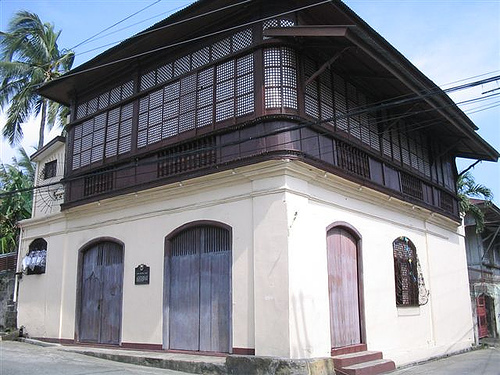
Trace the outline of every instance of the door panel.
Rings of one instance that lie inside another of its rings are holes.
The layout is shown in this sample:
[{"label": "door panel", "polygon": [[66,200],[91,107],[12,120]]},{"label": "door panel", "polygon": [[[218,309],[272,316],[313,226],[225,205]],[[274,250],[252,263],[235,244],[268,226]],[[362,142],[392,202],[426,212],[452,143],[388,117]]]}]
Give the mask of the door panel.
[{"label": "door panel", "polygon": [[350,233],[343,229],[337,227],[330,230],[327,235],[328,261],[328,272],[330,303],[330,321],[332,346],[333,348],[353,345],[361,343],[360,315],[359,306],[358,266],[357,251],[357,241]]},{"label": "door panel", "polygon": [[82,272],[81,310],[80,317],[80,341],[98,342],[99,338],[99,329],[100,311],[98,307],[100,298],[101,283],[99,270],[97,265],[98,251],[97,246],[85,252],[83,259]]},{"label": "door panel", "polygon": [[170,347],[174,349],[191,350],[198,347],[199,342],[199,258],[196,253],[196,248],[192,248],[193,253],[179,254],[171,257],[171,268],[170,301],[171,305],[170,312]]},{"label": "door panel", "polygon": [[198,351],[229,352],[230,348],[230,286],[231,248],[229,231],[221,228],[209,226],[203,226],[188,229],[175,236],[170,243],[170,258],[165,260],[167,267],[169,280],[165,284],[169,289],[169,297],[164,307],[169,313],[168,334],[164,335],[168,340],[170,349],[178,349]]},{"label": "door panel", "polygon": [[103,242],[93,246],[83,253],[80,312],[79,341],[108,344],[120,344],[122,298],[123,268],[123,252],[120,245],[110,242]]},{"label": "door panel", "polygon": [[112,243],[107,243],[102,245],[103,251],[103,259],[101,269],[103,284],[102,288],[101,313],[101,334],[100,343],[109,344],[119,344],[120,338],[122,298],[123,262],[121,248]]}]

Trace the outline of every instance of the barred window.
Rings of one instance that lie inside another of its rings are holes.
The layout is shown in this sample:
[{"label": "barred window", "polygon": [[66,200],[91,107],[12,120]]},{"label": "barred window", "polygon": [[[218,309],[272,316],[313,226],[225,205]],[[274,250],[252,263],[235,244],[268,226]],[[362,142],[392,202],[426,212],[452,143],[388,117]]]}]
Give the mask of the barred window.
[{"label": "barred window", "polygon": [[419,306],[419,276],[417,263],[418,262],[415,245],[408,238],[403,236],[396,239],[393,243],[393,252],[394,262],[395,282],[396,304],[398,306]]},{"label": "barred window", "polygon": [[273,108],[288,108],[297,109],[297,82],[296,55],[294,50],[286,47],[269,48],[264,50],[264,75],[265,97],[265,105],[266,109]]},{"label": "barred window", "polygon": [[24,272],[28,275],[35,274],[41,274],[45,273],[46,269],[47,246],[47,242],[42,238],[38,238],[30,243],[29,248],[28,254],[23,258],[22,263],[22,268]]}]

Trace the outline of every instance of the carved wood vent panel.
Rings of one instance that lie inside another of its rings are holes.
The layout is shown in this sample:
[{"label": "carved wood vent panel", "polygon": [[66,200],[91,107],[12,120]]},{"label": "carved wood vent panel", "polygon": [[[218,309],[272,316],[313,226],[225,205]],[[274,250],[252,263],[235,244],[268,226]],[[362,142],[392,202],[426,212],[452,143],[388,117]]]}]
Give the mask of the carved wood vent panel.
[{"label": "carved wood vent panel", "polygon": [[368,155],[364,152],[348,144],[338,140],[336,140],[336,146],[337,154],[338,166],[346,171],[356,174],[365,178],[370,178],[370,174],[369,159]]},{"label": "carved wood vent panel", "polygon": [[214,165],[217,163],[216,150],[216,137],[208,137],[199,140],[187,143],[164,150],[158,153],[157,177],[165,177]]},{"label": "carved wood vent panel", "polygon": [[452,196],[442,191],[440,191],[440,197],[439,204],[440,208],[448,212],[454,212],[454,200]]},{"label": "carved wood vent panel", "polygon": [[414,198],[421,200],[423,200],[423,188],[421,180],[413,176],[403,172],[400,173],[401,179],[402,192]]},{"label": "carved wood vent panel", "polygon": [[90,176],[85,177],[84,182],[84,196],[86,197],[112,190],[114,185],[114,174],[113,170],[107,169],[103,169],[95,172]]}]

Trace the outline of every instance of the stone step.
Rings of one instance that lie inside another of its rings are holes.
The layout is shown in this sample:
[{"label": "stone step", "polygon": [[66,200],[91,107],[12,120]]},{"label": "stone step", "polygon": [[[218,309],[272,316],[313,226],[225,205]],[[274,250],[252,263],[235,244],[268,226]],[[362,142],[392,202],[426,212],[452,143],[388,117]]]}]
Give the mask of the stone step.
[{"label": "stone step", "polygon": [[372,375],[383,374],[395,370],[395,365],[393,361],[386,359],[378,359],[371,361],[357,364],[341,368],[340,372],[347,375]]},{"label": "stone step", "polygon": [[374,351],[362,351],[364,352],[359,352],[341,355],[335,356],[333,357],[334,367],[340,369],[349,366],[365,362],[381,359],[383,358],[382,352]]}]

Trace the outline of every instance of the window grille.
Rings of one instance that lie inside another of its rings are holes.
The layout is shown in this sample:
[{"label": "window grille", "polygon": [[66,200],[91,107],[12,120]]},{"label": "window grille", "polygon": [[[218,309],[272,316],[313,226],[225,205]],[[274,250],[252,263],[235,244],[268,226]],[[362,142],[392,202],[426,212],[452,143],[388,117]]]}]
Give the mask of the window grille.
[{"label": "window grille", "polygon": [[406,237],[400,237],[393,242],[393,253],[395,278],[396,306],[419,306],[419,276],[417,264],[418,259],[417,258],[416,249],[412,242]]},{"label": "window grille", "polygon": [[101,95],[96,96],[85,102],[79,103],[77,106],[76,119],[80,119],[84,117],[92,115],[98,111],[106,108],[128,98],[132,96],[134,92],[134,83],[132,80],[120,85],[115,87],[110,90],[100,94]]},{"label": "window grille", "polygon": [[342,141],[336,140],[336,145],[338,165],[341,168],[347,171],[366,178],[370,178],[369,160],[368,155],[364,152]]},{"label": "window grille", "polygon": [[294,20],[292,18],[288,17],[289,18],[283,17],[285,18],[279,18],[271,19],[264,21],[262,25],[263,29],[264,30],[272,28],[288,27],[292,27],[296,24]]},{"label": "window grille", "polygon": [[55,177],[57,173],[57,160],[55,160],[45,163],[44,168],[44,179],[47,179]]},{"label": "window grille", "polygon": [[47,246],[47,242],[42,238],[36,238],[29,246],[29,250],[27,255],[23,258],[22,263],[22,268],[28,275],[35,274],[41,274],[45,273],[46,269]]},{"label": "window grille", "polygon": [[295,51],[286,47],[269,48],[264,50],[264,75],[265,97],[265,105],[266,109],[273,108],[288,108],[297,109],[297,82],[296,59]]},{"label": "window grille", "polygon": [[103,169],[92,173],[94,174],[84,177],[84,196],[86,197],[112,190],[114,185],[114,174],[113,170],[109,169]]},{"label": "window grille", "polygon": [[400,172],[402,192],[414,198],[421,200],[423,200],[423,185],[420,179],[409,174],[404,172]]},{"label": "window grille", "polygon": [[159,141],[196,128],[205,126],[237,116],[248,114],[254,112],[254,70],[253,55],[251,54],[207,68],[168,83],[164,87],[150,93],[139,100],[139,117],[137,147],[141,148]]},{"label": "window grille", "polygon": [[158,177],[165,177],[175,175],[181,173],[198,169],[216,164],[217,160],[216,155],[216,140],[214,136],[187,143],[164,150],[158,153],[158,158],[157,173]]},{"label": "window grille", "polygon": [[204,66],[242,50],[251,46],[253,42],[253,36],[252,29],[248,28],[237,32],[216,42],[211,46],[204,47],[190,54],[178,58],[173,63],[169,63],[158,68],[146,72],[141,75],[139,89],[143,91],[153,88],[154,86],[166,83],[172,79],[180,77]]},{"label": "window grille", "polygon": [[440,190],[439,195],[439,207],[444,210],[448,212],[453,213],[454,211],[454,200],[452,196],[452,195]]}]

